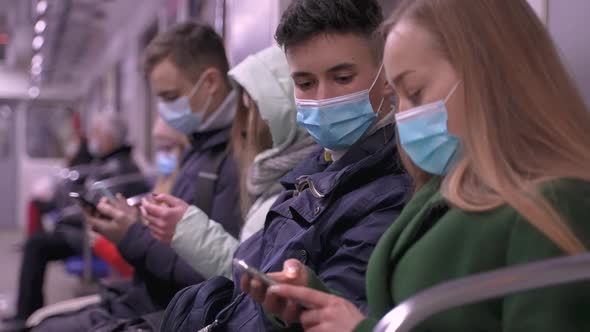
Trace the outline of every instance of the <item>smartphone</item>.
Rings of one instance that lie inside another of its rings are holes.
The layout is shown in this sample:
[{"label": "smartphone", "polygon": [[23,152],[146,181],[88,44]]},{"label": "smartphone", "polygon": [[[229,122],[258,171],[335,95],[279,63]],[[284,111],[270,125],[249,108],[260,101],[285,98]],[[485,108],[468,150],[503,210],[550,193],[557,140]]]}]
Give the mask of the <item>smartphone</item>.
[{"label": "smartphone", "polygon": [[[236,268],[243,272],[248,274],[251,278],[255,278],[262,282],[267,288],[274,285],[278,285],[278,282],[269,277],[264,273],[255,268],[250,266],[243,260],[233,259],[233,263]],[[312,308],[312,306],[306,303],[298,303],[298,307],[301,311]]]},{"label": "smartphone", "polygon": [[77,192],[69,192],[69,197],[77,201],[81,208],[92,215],[93,216],[105,219],[110,219],[100,213],[97,208],[95,204],[89,201],[83,197],[84,196]]},{"label": "smartphone", "polygon": [[101,191],[102,195],[106,197],[112,203],[116,202],[117,200],[115,196],[111,191],[107,189],[103,183],[99,182],[97,182],[94,186]]},{"label": "smartphone", "polygon": [[248,265],[244,260],[233,259],[233,263],[236,268],[243,272],[248,274],[251,278],[255,278],[259,280],[267,287],[278,284],[278,282],[272,279],[257,269]]}]

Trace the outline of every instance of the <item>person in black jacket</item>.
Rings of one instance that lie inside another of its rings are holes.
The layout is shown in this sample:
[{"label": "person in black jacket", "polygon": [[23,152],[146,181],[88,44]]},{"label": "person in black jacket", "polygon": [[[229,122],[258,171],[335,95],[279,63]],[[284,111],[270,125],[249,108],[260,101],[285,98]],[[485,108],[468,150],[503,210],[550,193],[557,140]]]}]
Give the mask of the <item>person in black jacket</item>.
[{"label": "person in black jacket", "polygon": [[[158,113],[168,125],[188,136],[191,143],[189,150],[182,159],[177,179],[170,194],[197,206],[221,224],[231,234],[237,237],[242,223],[239,208],[237,170],[233,159],[228,152],[231,126],[236,110],[236,94],[231,88],[227,74],[229,67],[221,37],[208,25],[192,22],[177,25],[154,39],[145,51],[144,69],[159,100]],[[119,202],[113,203],[103,199],[99,205],[99,211],[112,219],[87,218],[88,222],[100,233],[116,244],[121,255],[135,270],[133,284],[99,305],[89,307],[74,314],[50,318],[40,324],[34,331],[111,331],[121,322],[164,310],[175,294],[183,288],[202,282],[204,278],[183,261],[170,246],[162,244],[153,237],[145,223],[158,223],[161,216],[148,216],[138,223],[139,213],[126,205],[123,197],[119,197]]]},{"label": "person in black jacket", "polygon": [[[4,320],[0,331],[18,331],[24,327],[24,322],[30,314],[44,305],[43,288],[46,267],[49,262],[82,254],[83,240],[82,214],[76,206],[72,205],[62,210],[77,210],[77,213],[70,214],[63,211],[54,231],[46,233],[40,232],[27,239],[21,261],[21,266],[18,289],[17,308],[15,317]],[[88,177],[86,183],[90,184],[96,181],[106,179],[120,175],[138,173],[138,168],[131,156],[132,148],[124,143],[127,132],[127,125],[120,115],[110,112],[102,112],[96,114],[91,120],[91,131],[89,137],[89,148],[96,160]],[[141,191],[143,188],[135,188],[135,191]]]}]

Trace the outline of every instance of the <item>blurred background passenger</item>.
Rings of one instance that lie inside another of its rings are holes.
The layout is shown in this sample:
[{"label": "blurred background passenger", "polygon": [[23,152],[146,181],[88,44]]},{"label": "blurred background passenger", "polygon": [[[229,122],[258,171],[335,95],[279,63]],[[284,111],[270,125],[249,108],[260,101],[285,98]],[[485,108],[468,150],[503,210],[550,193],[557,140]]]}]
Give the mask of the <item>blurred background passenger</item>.
[{"label": "blurred background passenger", "polygon": [[[169,193],[174,183],[180,167],[180,161],[189,145],[187,137],[168,125],[160,117],[156,117],[152,132],[152,137],[155,147],[155,165],[157,173],[156,182],[152,192],[157,193]],[[100,234],[94,233],[92,247],[96,256],[102,259],[110,265],[124,277],[128,277],[132,275],[133,269],[124,259],[120,254],[115,244],[110,241]]]},{"label": "blurred background passenger", "polygon": [[[238,203],[238,183],[236,166],[229,150],[231,126],[236,110],[236,93],[232,91],[227,75],[228,63],[221,37],[207,24],[192,22],[174,26],[154,39],[144,51],[144,69],[159,100],[158,114],[171,127],[188,136],[190,143],[187,151],[179,161],[179,168],[170,194],[211,213],[232,236],[237,236],[241,222]],[[106,218],[86,216],[86,220],[99,233],[116,245],[121,255],[135,269],[132,283],[120,285],[109,290],[102,303],[70,314],[53,317],[42,322],[34,331],[85,331],[97,328],[114,329],[124,321],[131,321],[163,311],[176,293],[186,287],[200,282],[205,279],[177,255],[173,249],[156,241],[145,224],[151,223],[154,219],[139,218],[138,210],[127,205],[123,197],[119,196],[118,201],[110,202],[103,198],[97,208]],[[172,170],[171,153],[159,161],[161,167]]]},{"label": "blurred background passenger", "polygon": [[152,132],[152,136],[155,149],[155,165],[158,176],[152,192],[157,193],[170,193],[176,181],[182,165],[183,157],[190,147],[190,142],[186,135],[169,126],[162,118],[158,116],[155,121]]},{"label": "blurred background passenger", "polygon": [[[30,314],[44,305],[43,289],[46,267],[49,262],[82,254],[84,233],[83,218],[81,211],[72,200],[70,206],[59,211],[55,228],[52,232],[39,232],[27,239],[24,248],[20,270],[17,303],[17,311],[15,317],[4,321],[7,329],[22,327],[24,322]],[[81,194],[86,195],[92,191],[91,186],[94,182],[125,174],[139,173],[139,169],[132,157],[132,148],[126,144],[127,124],[120,114],[109,111],[93,114],[90,121],[89,144],[89,149],[96,160],[92,173],[88,176],[86,190]],[[130,188],[136,191],[146,191],[141,188]]]}]

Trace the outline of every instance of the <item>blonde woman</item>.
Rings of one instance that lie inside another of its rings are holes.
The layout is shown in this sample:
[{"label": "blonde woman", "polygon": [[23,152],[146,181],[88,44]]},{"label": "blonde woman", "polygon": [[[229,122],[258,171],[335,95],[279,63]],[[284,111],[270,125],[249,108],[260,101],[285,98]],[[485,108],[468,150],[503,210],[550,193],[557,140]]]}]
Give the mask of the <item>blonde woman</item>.
[{"label": "blonde woman", "polygon": [[[590,144],[590,113],[562,63],[549,35],[525,0],[407,0],[402,3],[385,27],[387,35],[384,63],[388,80],[396,92],[399,108],[396,118],[399,141],[406,155],[406,167],[415,175],[417,192],[395,223],[384,234],[372,255],[367,272],[368,318],[349,302],[334,295],[318,285],[316,277],[308,273],[305,280],[316,289],[287,285],[273,286],[262,300],[266,309],[283,317],[292,317],[293,303],[305,303],[313,309],[305,311],[296,319],[309,331],[371,331],[377,320],[398,303],[427,288],[449,280],[512,265],[585,252],[590,243]],[[513,295],[497,300],[461,307],[435,316],[423,322],[415,331],[589,331],[590,283],[579,283]],[[275,301],[279,297],[287,297],[288,301]]]}]

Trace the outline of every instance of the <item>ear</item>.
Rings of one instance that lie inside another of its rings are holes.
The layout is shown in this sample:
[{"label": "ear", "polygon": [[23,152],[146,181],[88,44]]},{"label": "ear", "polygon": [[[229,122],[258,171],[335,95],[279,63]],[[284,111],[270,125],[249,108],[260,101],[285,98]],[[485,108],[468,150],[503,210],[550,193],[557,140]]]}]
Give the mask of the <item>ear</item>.
[{"label": "ear", "polygon": [[213,68],[207,68],[203,74],[205,77],[204,88],[210,96],[214,94],[221,89],[221,88],[225,83],[226,79],[225,74],[222,74],[219,69]]}]

